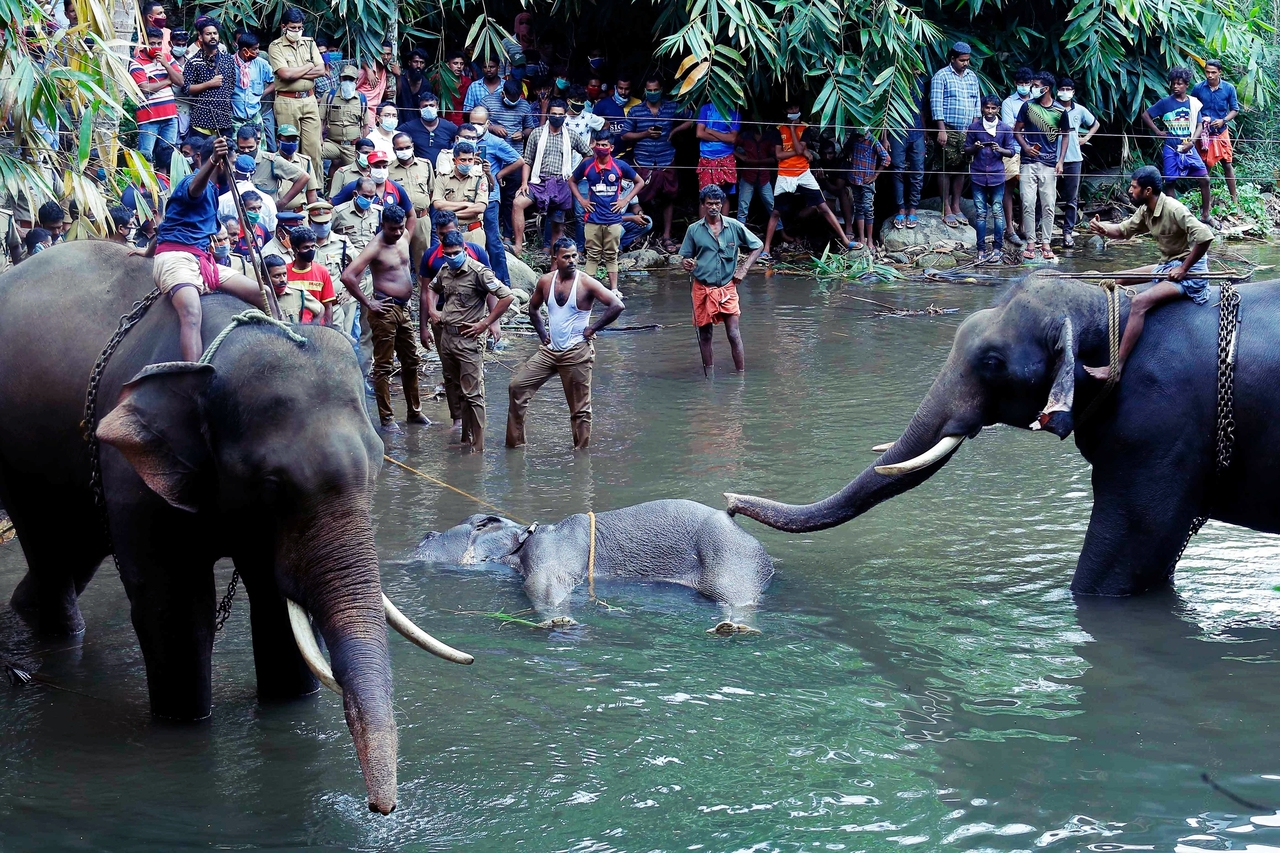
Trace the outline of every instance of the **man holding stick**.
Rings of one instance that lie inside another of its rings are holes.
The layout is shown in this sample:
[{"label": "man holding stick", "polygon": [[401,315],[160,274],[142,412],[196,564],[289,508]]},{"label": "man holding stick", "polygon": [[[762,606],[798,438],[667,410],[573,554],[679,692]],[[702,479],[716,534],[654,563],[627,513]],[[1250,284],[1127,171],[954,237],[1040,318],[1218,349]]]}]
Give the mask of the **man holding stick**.
[{"label": "man holding stick", "polygon": [[[692,274],[693,318],[697,333],[704,373],[713,366],[712,338],[714,325],[724,322],[736,371],[741,374],[745,369],[745,357],[739,329],[740,310],[737,287],[763,250],[763,242],[736,219],[725,219],[722,214],[725,195],[719,186],[713,184],[704,188],[699,195],[705,217],[689,225],[680,252],[683,269]],[[743,261],[739,262],[740,249],[744,246],[749,253]]]},{"label": "man holding stick", "polygon": [[[1134,297],[1121,342],[1115,367],[1117,378],[1143,331],[1146,313],[1162,304],[1185,297],[1202,306],[1208,301],[1208,279],[1189,276],[1209,273],[1207,251],[1213,239],[1213,231],[1196,217],[1179,201],[1163,194],[1163,180],[1158,169],[1145,165],[1134,172],[1128,194],[1138,210],[1127,220],[1118,224],[1103,224],[1095,214],[1090,223],[1090,231],[1104,237],[1126,239],[1138,233],[1149,232],[1161,250],[1162,262],[1157,265],[1119,272],[1114,276],[1119,284],[1138,284],[1153,280],[1152,286]],[[1097,379],[1106,380],[1111,376],[1111,366],[1085,367],[1086,372]]]}]

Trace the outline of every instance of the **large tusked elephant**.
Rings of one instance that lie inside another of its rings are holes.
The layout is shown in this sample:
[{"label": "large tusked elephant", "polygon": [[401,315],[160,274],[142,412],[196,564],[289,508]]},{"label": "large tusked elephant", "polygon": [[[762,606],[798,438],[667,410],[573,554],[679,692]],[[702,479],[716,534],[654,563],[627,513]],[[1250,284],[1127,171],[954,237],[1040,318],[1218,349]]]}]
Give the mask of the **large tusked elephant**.
[{"label": "large tusked elephant", "polygon": [[[271,324],[240,325],[227,335],[207,366],[179,361],[178,321],[169,301],[161,297],[125,337],[102,376],[97,399],[106,518],[145,662],[152,712],[161,717],[190,720],[210,714],[215,608],[214,562],[232,557],[248,593],[259,697],[288,698],[315,692],[318,677],[341,693],[373,810],[388,814],[396,805],[396,744],[386,620],[427,649],[464,663],[471,660],[419,632],[382,595],[369,506],[384,447],[365,414],[361,374],[348,341],[336,331],[316,326],[293,327],[301,342]],[[76,600],[111,547],[91,488],[90,455],[81,427],[90,372],[122,315],[152,288],[151,262],[111,243],[94,241],[57,246],[26,261],[0,279],[0,501],[12,515],[29,567],[10,602],[39,632],[69,634],[84,629]],[[203,341],[212,343],[248,305],[217,293],[203,299]],[[317,648],[307,612],[330,651],[331,671]]]},{"label": "large tusked elephant", "polygon": [[[1280,315],[1280,281],[1241,285],[1240,324],[1234,378],[1234,455],[1224,474],[1216,475],[1217,389],[1220,291],[1212,289],[1207,307],[1181,301],[1154,310],[1116,388],[1082,424],[1080,418],[1104,386],[1082,368],[1109,363],[1106,295],[1100,287],[1035,274],[1009,290],[995,307],[975,313],[961,324],[948,359],[902,436],[875,462],[837,494],[811,505],[788,505],[750,496],[727,494],[729,509],[785,531],[814,531],[841,524],[928,479],[949,460],[962,441],[996,422],[1028,429],[1034,422],[1063,439],[1074,430],[1078,449],[1093,466],[1094,509],[1070,589],[1083,594],[1128,595],[1166,584],[1194,519],[1202,515],[1267,532],[1280,532],[1280,416],[1278,322]],[[1128,316],[1128,298],[1121,298],[1122,320]]]}]

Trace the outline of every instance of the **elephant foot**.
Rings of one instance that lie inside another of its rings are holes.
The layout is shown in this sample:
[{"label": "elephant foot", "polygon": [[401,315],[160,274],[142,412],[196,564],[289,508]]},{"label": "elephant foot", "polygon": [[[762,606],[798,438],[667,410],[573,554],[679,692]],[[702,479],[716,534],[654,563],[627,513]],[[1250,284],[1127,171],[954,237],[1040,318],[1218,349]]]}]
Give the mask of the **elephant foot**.
[{"label": "elephant foot", "polygon": [[564,616],[557,616],[539,623],[537,627],[544,629],[554,630],[575,627],[579,625],[577,621],[570,617]]},{"label": "elephant foot", "polygon": [[758,635],[762,633],[761,631],[748,625],[733,622],[726,620],[720,622],[712,628],[706,630],[707,634],[725,637],[732,636],[736,634],[753,635]]},{"label": "elephant foot", "polygon": [[13,608],[35,634],[56,637],[70,637],[82,634],[85,630],[85,622],[79,610],[73,588],[58,590],[41,589],[29,571],[12,594],[10,603]]}]

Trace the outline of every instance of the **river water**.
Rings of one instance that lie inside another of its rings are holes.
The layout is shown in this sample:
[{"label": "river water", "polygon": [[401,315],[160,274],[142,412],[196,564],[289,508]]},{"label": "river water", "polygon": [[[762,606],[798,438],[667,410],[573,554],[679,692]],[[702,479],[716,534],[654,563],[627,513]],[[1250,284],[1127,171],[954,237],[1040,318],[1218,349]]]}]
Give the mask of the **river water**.
[{"label": "river water", "polygon": [[[6,607],[0,615],[0,652],[31,662],[56,686],[0,687],[0,850],[292,849],[610,851],[975,850],[1280,850],[1280,591],[1280,539],[1211,522],[1189,547],[1171,592],[1118,601],[1074,600],[1067,589],[1091,508],[1089,469],[1071,443],[1006,427],[987,430],[927,484],[838,529],[804,536],[743,523],[779,562],[757,620],[763,636],[725,640],[703,634],[720,617],[716,606],[684,591],[644,586],[597,586],[616,611],[575,596],[576,629],[549,634],[492,618],[529,605],[505,569],[456,570],[406,559],[421,535],[481,510],[402,469],[384,468],[374,513],[386,592],[426,628],[478,658],[472,668],[450,666],[391,636],[400,737],[399,806],[391,817],[371,816],[339,701],[330,693],[276,706],[256,703],[246,605],[240,600],[214,655],[214,717],[202,725],[170,726],[149,719],[144,672],[121,586],[107,563],[80,602],[89,626],[82,644],[32,642]],[[689,317],[687,280],[667,273],[623,278],[628,323],[664,323],[661,330],[604,335],[597,348],[592,453],[574,455],[559,383],[548,383],[531,408],[528,451],[501,449],[507,369],[488,369],[490,448],[482,459],[457,455],[438,426],[389,441],[390,454],[528,520],[554,521],[572,513],[676,496],[720,506],[725,489],[801,501],[831,494],[874,458],[868,448],[898,436],[945,358],[959,320],[992,301],[1000,286],[905,283],[869,286],[753,274],[742,289],[748,376],[703,379]],[[905,307],[950,306],[958,315],[876,318],[849,293]],[[0,549],[0,594],[7,598],[26,566],[15,543]],[[1239,805],[1203,782],[1202,772],[1257,807]],[[502,358],[513,365],[533,348],[523,337]],[[719,329],[715,356],[731,367]],[[1089,260],[1114,269],[1124,257]]]}]

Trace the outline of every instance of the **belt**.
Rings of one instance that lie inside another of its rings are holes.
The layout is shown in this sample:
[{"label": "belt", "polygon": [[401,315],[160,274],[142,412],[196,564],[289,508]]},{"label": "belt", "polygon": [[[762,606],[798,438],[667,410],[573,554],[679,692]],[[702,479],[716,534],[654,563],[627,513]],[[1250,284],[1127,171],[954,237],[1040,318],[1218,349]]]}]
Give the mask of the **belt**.
[{"label": "belt", "polygon": [[483,221],[478,221],[466,225],[464,230],[468,232],[473,231],[479,229],[483,227]]},{"label": "belt", "polygon": [[283,91],[276,91],[276,95],[288,98],[292,98],[296,99],[310,97],[314,94],[310,89],[306,91],[291,92]]},{"label": "belt", "polygon": [[388,300],[401,307],[406,306],[409,300],[407,299],[399,299],[390,295],[375,289],[374,291],[374,295],[384,300]]},{"label": "belt", "polygon": [[465,332],[466,326],[448,325],[442,325],[442,331],[452,335],[462,337]]}]

